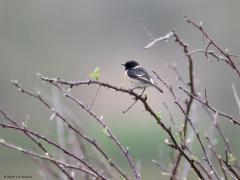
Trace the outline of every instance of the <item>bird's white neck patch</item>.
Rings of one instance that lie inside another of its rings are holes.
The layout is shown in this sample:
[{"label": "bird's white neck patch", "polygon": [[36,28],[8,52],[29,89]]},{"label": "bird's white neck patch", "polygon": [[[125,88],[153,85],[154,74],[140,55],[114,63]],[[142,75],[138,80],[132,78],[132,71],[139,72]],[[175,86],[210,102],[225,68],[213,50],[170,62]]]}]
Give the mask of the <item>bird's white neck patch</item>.
[{"label": "bird's white neck patch", "polygon": [[133,68],[134,69],[141,67],[140,66],[139,65]]}]

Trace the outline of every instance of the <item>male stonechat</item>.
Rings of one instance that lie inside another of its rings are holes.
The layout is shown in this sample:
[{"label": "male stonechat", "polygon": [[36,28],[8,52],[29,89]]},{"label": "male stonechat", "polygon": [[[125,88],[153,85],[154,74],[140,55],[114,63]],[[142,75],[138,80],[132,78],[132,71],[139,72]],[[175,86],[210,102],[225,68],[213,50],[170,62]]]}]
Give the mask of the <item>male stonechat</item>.
[{"label": "male stonechat", "polygon": [[133,61],[128,61],[124,64],[122,64],[125,68],[124,78],[126,79],[131,87],[132,90],[137,89],[144,89],[144,90],[148,87],[152,86],[156,88],[156,89],[162,93],[164,92],[156,85],[156,84],[153,79],[149,74],[143,67],[139,66],[139,63],[135,61],[131,60]]}]

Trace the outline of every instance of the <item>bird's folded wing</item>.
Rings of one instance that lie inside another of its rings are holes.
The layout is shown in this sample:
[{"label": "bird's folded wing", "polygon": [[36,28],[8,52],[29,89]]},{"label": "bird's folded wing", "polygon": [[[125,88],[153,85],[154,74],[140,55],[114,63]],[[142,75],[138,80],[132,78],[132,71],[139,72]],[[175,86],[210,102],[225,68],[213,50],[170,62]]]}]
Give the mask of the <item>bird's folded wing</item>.
[{"label": "bird's folded wing", "polygon": [[127,72],[129,77],[140,81],[144,83],[153,84],[154,84],[153,80],[152,79],[148,73],[145,69],[141,67],[139,67],[132,69],[128,70],[128,72]]}]

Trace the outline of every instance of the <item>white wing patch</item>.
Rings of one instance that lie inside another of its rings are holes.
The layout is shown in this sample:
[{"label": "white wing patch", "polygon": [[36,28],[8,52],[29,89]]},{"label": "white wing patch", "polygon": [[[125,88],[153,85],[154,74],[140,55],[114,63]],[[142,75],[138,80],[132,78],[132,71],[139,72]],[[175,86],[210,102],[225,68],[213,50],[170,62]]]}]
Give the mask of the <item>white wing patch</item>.
[{"label": "white wing patch", "polygon": [[152,79],[146,70],[141,67],[135,67],[137,68],[130,69],[128,70],[126,75],[127,75],[130,81],[132,86],[142,88],[144,88],[155,84],[154,80]]}]

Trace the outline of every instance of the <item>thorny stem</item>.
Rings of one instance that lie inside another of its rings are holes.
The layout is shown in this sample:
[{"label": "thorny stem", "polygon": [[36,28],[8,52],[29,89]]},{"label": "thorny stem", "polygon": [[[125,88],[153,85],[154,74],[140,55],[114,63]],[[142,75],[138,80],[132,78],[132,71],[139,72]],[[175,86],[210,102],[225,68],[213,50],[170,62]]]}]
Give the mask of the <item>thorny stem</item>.
[{"label": "thorny stem", "polygon": [[[183,49],[184,53],[186,56],[188,60],[188,65],[189,81],[188,85],[189,85],[191,93],[194,94],[195,94],[194,82],[193,67],[193,60],[190,54],[189,55],[188,45],[185,43],[183,41],[175,31],[174,29],[173,31],[173,35],[175,39],[175,43],[176,41]],[[187,116],[191,115],[190,114],[192,104],[193,100],[193,99],[191,96],[188,101],[186,103],[186,114],[184,122],[183,131],[183,136],[184,140],[186,139],[187,129],[187,122],[188,124]],[[171,177],[175,177],[176,176],[178,167],[179,167],[182,155],[180,153],[177,155],[177,159],[173,168],[172,172],[173,176]],[[173,178],[170,179],[173,180]]]},{"label": "thorny stem", "polygon": [[[133,172],[135,179],[140,180],[140,176],[134,163],[133,160],[129,154],[128,149],[121,145],[117,138],[113,135],[111,131],[104,122],[101,117],[99,117],[91,110],[99,91],[100,87],[103,87],[127,94],[134,97],[136,101],[125,111],[128,111],[138,100],[142,103],[146,111],[152,116],[153,116],[159,126],[161,126],[170,139],[170,143],[165,143],[179,152],[172,170],[172,173],[169,173],[165,170],[170,176],[172,180],[177,178],[177,170],[180,164],[182,156],[189,163],[200,179],[204,179],[204,173],[206,174],[208,179],[213,179],[212,174],[214,174],[216,179],[220,179],[211,162],[202,140],[190,117],[191,107],[194,100],[198,101],[208,114],[211,110],[215,115],[214,124],[226,146],[226,160],[221,158],[214,149],[210,138],[206,134],[206,137],[210,145],[209,147],[219,164],[225,178],[227,179],[227,173],[234,179],[240,179],[239,172],[234,169],[239,167],[236,161],[233,166],[229,160],[229,155],[232,151],[228,141],[225,137],[217,122],[217,116],[222,116],[229,120],[235,125],[240,125],[240,123],[231,116],[227,114],[220,112],[210,105],[207,98],[206,89],[205,90],[205,99],[203,100],[196,95],[194,83],[194,71],[193,60],[191,56],[193,53],[200,52],[204,53],[207,59],[209,55],[228,64],[240,78],[240,71],[232,57],[236,57],[235,55],[229,54],[227,50],[223,50],[219,45],[215,43],[208,33],[203,28],[201,23],[198,25],[186,15],[184,15],[186,21],[201,32],[204,39],[207,39],[208,43],[205,50],[199,49],[193,51],[189,51],[188,44],[184,43],[182,40],[174,30],[165,35],[165,36],[154,39],[144,25],[144,31],[148,33],[152,41],[144,48],[150,48],[159,41],[168,40],[172,35],[175,39],[175,42],[179,44],[183,49],[183,51],[188,60],[188,75],[189,79],[187,84],[181,79],[183,83],[189,87],[189,91],[181,87],[178,88],[188,95],[188,99],[186,102],[186,109],[178,100],[172,87],[162,80],[156,72],[153,72],[157,77],[167,88],[174,99],[174,102],[185,117],[184,126],[181,132],[183,135],[179,144],[170,129],[163,123],[158,115],[152,110],[147,101],[147,96],[143,97],[132,91],[123,88],[119,88],[108,83],[93,80],[72,82],[54,78],[52,79],[39,75],[42,81],[49,83],[58,88],[60,92],[62,92],[64,96],[70,99],[93,117],[104,129],[107,135],[117,146],[126,158]],[[27,129],[24,125],[20,125],[16,122],[8,117],[4,112],[0,110],[1,113],[5,119],[12,123],[15,126],[0,123],[1,128],[10,128],[24,133],[35,143],[41,148],[45,155],[37,154],[29,150],[23,149],[15,145],[6,143],[6,142],[0,139],[0,144],[9,148],[21,151],[23,153],[42,159],[48,160],[55,164],[69,179],[73,180],[73,177],[63,168],[70,168],[82,171],[91,176],[102,179],[107,179],[100,172],[90,165],[89,165],[85,159],[79,158],[72,153],[66,151],[60,146],[49,139],[44,137],[39,134]],[[125,179],[129,179],[111,160],[95,141],[89,138],[84,134],[75,128],[58,112],[52,108],[50,104],[41,97],[40,94],[35,94],[23,88],[16,83],[12,82],[20,91],[33,97],[39,100],[52,111],[54,115],[58,116],[69,128],[96,148],[116,171]],[[63,88],[63,84],[71,88],[82,85],[97,85],[98,87],[97,91],[91,102],[90,107],[84,104],[73,96]],[[186,138],[188,122],[189,123],[203,151],[205,158],[212,172],[209,173],[202,162],[194,158],[190,148],[189,147]],[[83,163],[88,169],[69,164],[66,163],[53,158],[47,151],[43,145],[37,139],[42,139],[68,155]],[[216,50],[217,54],[209,48]]]},{"label": "thorny stem", "polygon": [[[43,152],[48,154],[51,158],[52,156],[42,144],[43,143],[41,143],[27,132],[25,131],[24,130],[24,134],[36,144]],[[21,127],[21,125],[20,125],[15,121],[10,118],[6,113],[1,110],[0,111],[0,112],[4,118],[12,124],[18,127]],[[72,176],[67,173],[60,165],[54,162],[53,162],[68,178],[69,179],[73,180]]]},{"label": "thorny stem", "polygon": [[32,135],[48,143],[49,144],[50,144],[63,152],[67,155],[68,155],[77,160],[83,164],[99,177],[101,177],[103,179],[108,179],[105,177],[94,168],[82,158],[77,157],[75,154],[73,154],[59,145],[53,141],[41,135],[26,128],[24,128],[13,126],[7,125],[0,123],[0,125],[4,128],[12,128],[12,129],[24,132],[28,132],[27,133]]},{"label": "thorny stem", "polygon": [[107,88],[112,89],[116,91],[125,93],[135,97],[135,98],[140,100],[144,106],[146,111],[151,115],[153,116],[156,121],[163,129],[168,135],[171,140],[173,144],[175,149],[179,151],[185,158],[189,163],[200,179],[204,179],[204,177],[202,175],[202,174],[196,166],[195,163],[195,161],[188,156],[180,146],[177,142],[171,131],[171,128],[167,128],[164,123],[163,123],[159,117],[151,108],[148,104],[146,99],[140,96],[134,92],[129,90],[117,87],[112,85],[108,83],[97,81],[92,80],[84,81],[80,81],[74,82],[72,81],[70,82],[59,79],[53,79],[45,77],[39,74],[40,77],[43,81],[48,82],[54,85],[62,84],[63,85],[67,85],[71,87],[82,85],[100,85]]},{"label": "thorny stem", "polygon": [[[0,144],[4,146],[21,152],[28,155],[42,159],[47,160],[56,164],[63,166],[63,167],[77,170],[81,171],[90,175],[96,178],[97,177],[95,174],[88,170],[79,166],[68,164],[64,162],[58,160],[47,154],[48,155],[43,155],[35,153],[29,150],[27,150],[15,145],[7,143],[2,139],[0,140]],[[15,128],[1,123],[0,125],[4,128],[13,128],[13,129]],[[72,177],[71,179],[73,179]]]},{"label": "thorny stem", "polygon": [[[33,98],[37,99],[41,102],[49,109],[54,113],[54,115],[61,119],[66,125],[78,135],[84,139],[89,143],[95,147],[102,155],[113,168],[123,177],[127,180],[129,179],[125,173],[118,167],[104,151],[94,139],[91,139],[86,135],[79,130],[74,127],[65,117],[58,112],[52,107],[50,105],[40,94],[35,94],[24,88],[17,83],[19,82],[13,81],[12,80],[13,85],[21,91],[21,92],[26,94]],[[98,89],[98,91],[100,87],[99,85]]]},{"label": "thorny stem", "polygon": [[186,90],[181,87],[178,88],[196,100],[200,103],[202,104],[212,111],[212,112],[217,113],[221,116],[226,118],[230,120],[230,122],[231,122],[236,125],[240,126],[240,123],[235,119],[231,116],[222,112],[221,112],[217,110],[211,106],[209,104],[207,99],[204,101],[197,97],[192,94]]},{"label": "thorny stem", "polygon": [[214,173],[217,179],[219,179],[219,178],[212,164],[209,159],[204,146],[199,134],[199,133],[196,129],[192,122],[192,121],[186,113],[181,105],[178,101],[176,96],[171,86],[168,85],[155,71],[152,72],[156,75],[157,79],[163,83],[169,91],[174,99],[174,102],[178,107],[184,115],[191,126],[196,137],[200,144],[202,149],[207,162]]},{"label": "thorny stem", "polygon": [[134,175],[137,180],[140,180],[140,174],[137,170],[135,165],[134,164],[133,159],[130,154],[129,155],[128,149],[121,145],[121,144],[118,139],[114,136],[112,132],[104,122],[103,122],[101,117],[99,117],[95,114],[85,105],[80,101],[76,99],[72,96],[69,93],[59,86],[57,84],[51,83],[53,85],[59,89],[61,91],[62,91],[65,96],[73,101],[83,109],[87,112],[88,112],[90,116],[97,120],[97,121],[107,132],[108,137],[113,141],[120,150],[122,153],[126,158],[128,162],[130,167],[132,170]]},{"label": "thorny stem", "polygon": [[223,50],[219,45],[217,45],[207,32],[204,30],[201,24],[198,25],[194,22],[185,14],[184,15],[185,20],[186,18],[187,23],[188,23],[192,25],[202,33],[204,37],[208,40],[210,45],[214,46],[226,59],[225,61],[237,74],[240,79],[240,71],[238,67],[236,65],[232,59],[230,54],[228,54],[228,52]]}]

